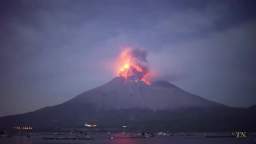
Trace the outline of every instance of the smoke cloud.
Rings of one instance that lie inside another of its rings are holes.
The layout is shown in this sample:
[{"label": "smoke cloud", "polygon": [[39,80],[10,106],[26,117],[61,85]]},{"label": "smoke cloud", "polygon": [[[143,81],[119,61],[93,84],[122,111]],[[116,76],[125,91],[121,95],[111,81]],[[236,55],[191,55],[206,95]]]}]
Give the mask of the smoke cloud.
[{"label": "smoke cloud", "polygon": [[147,63],[148,62],[147,59],[147,51],[143,49],[132,49],[131,51],[131,55],[139,61],[137,62]]},{"label": "smoke cloud", "polygon": [[146,83],[146,84],[150,84],[150,77],[149,79],[150,72],[148,67],[147,56],[147,52],[143,49],[133,49],[128,48],[124,49],[120,56],[120,57],[118,60],[118,75],[126,79],[138,81],[142,81]]}]

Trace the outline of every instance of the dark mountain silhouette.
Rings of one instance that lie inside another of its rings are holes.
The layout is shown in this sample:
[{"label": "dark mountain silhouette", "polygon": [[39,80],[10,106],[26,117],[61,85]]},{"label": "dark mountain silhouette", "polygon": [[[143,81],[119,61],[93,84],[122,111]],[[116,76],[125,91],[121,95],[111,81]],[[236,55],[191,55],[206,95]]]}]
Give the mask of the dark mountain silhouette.
[{"label": "dark mountain silhouette", "polygon": [[82,127],[85,122],[90,122],[97,123],[99,128],[119,128],[124,124],[133,129],[153,129],[151,130],[167,129],[175,131],[228,131],[238,129],[251,131],[256,129],[255,124],[256,118],[252,117],[256,110],[237,108],[232,108],[203,98],[189,93],[166,81],[159,81],[153,82],[150,86],[140,81],[128,80],[118,77],[99,87],[85,92],[62,104],[50,107],[47,107],[33,112],[17,115],[4,117],[0,118],[0,128],[9,128],[20,125],[30,125],[35,129],[48,129],[72,127]]},{"label": "dark mountain silhouette", "polygon": [[256,105],[253,105],[249,107],[249,109],[256,110]]},{"label": "dark mountain silhouette", "polygon": [[140,81],[136,82],[132,80],[126,80],[122,78],[118,77],[108,83],[99,87],[83,93],[74,98],[66,103],[75,104],[79,103],[88,104],[92,104],[98,109],[108,110],[109,109],[122,109],[137,108],[155,110],[163,110],[184,108],[193,107],[221,107],[225,106],[202,98],[198,96],[193,95],[165,81],[156,81],[151,85],[147,85]]}]

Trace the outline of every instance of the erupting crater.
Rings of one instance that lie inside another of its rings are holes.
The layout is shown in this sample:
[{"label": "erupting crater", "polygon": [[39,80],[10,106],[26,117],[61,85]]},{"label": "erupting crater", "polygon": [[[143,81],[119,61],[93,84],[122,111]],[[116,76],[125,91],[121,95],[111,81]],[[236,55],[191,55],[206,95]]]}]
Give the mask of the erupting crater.
[{"label": "erupting crater", "polygon": [[148,85],[152,84],[151,83],[152,72],[149,69],[147,65],[147,59],[146,61],[147,52],[142,49],[135,49],[127,48],[123,50],[119,56],[117,62],[117,71],[116,69],[117,76],[121,77],[127,80],[131,80],[136,82],[141,81]]}]

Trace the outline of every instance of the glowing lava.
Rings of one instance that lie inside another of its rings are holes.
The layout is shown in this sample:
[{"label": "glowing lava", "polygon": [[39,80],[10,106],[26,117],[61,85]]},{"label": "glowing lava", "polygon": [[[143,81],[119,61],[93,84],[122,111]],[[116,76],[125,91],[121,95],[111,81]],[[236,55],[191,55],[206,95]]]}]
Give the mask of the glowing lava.
[{"label": "glowing lava", "polygon": [[150,85],[151,82],[150,81],[151,75],[149,70],[146,66],[146,55],[145,51],[141,50],[127,48],[123,50],[120,55],[117,62],[117,75],[126,79],[133,80],[136,82],[139,81],[143,81],[145,84]]}]

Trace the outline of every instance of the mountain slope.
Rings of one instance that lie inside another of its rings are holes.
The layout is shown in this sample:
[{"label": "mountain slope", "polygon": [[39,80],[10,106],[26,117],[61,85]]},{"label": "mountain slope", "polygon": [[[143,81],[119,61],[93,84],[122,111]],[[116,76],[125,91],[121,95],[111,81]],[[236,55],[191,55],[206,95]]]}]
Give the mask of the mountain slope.
[{"label": "mountain slope", "polygon": [[161,110],[185,108],[194,107],[221,107],[225,106],[202,98],[198,96],[193,95],[167,82],[163,81],[159,81],[155,82],[151,85],[147,85],[142,82],[136,82],[123,79],[124,78],[117,77],[108,83],[104,85],[94,89],[81,94],[67,103],[84,103],[82,102],[89,103],[95,105],[99,109],[118,109],[139,108],[155,110]]},{"label": "mountain slope", "polygon": [[131,81],[118,77],[99,87],[85,92],[62,104],[50,107],[47,107],[36,111],[24,114],[4,117],[0,119],[0,128],[9,128],[20,125],[31,125],[35,129],[49,129],[71,127],[81,127],[86,122],[96,122],[100,128],[120,128],[120,126],[124,124],[129,125],[130,128],[141,129],[149,128],[152,129],[169,129],[179,131],[223,131],[236,129],[253,130],[256,128],[254,122],[256,119],[251,116],[256,114],[254,110],[231,108],[205,99],[191,94],[165,81],[158,81],[151,84],[153,85],[147,85],[140,81]]}]

